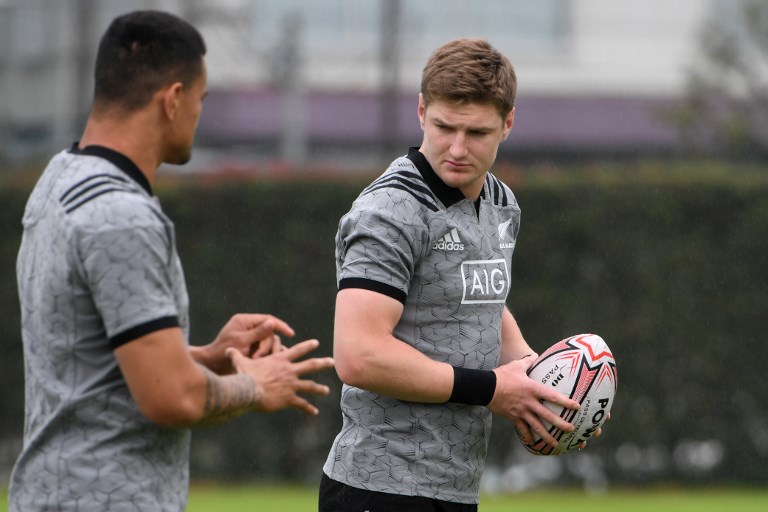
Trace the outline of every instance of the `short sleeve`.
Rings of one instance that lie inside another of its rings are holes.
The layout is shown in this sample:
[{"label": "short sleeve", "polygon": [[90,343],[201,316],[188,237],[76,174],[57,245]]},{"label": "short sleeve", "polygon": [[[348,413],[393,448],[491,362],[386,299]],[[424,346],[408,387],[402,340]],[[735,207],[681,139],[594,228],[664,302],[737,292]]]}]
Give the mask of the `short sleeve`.
[{"label": "short sleeve", "polygon": [[426,229],[415,209],[405,203],[398,206],[376,204],[376,201],[355,202],[351,211],[341,219],[336,241],[337,278],[340,289],[352,287],[369,289],[391,296],[401,302],[405,302],[415,267],[423,251]]},{"label": "short sleeve", "polygon": [[149,333],[163,328],[179,326],[179,313],[174,296],[169,269],[173,253],[173,243],[165,226],[159,221],[150,225],[108,227],[81,234],[78,241],[78,255],[86,283],[89,288],[96,307],[102,317],[108,338],[115,347]]}]

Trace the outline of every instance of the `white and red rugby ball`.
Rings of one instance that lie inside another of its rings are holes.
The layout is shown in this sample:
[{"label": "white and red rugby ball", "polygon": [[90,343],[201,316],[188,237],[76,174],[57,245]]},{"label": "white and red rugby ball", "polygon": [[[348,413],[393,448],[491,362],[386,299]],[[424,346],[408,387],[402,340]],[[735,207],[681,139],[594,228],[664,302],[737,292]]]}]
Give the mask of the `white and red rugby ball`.
[{"label": "white and red rugby ball", "polygon": [[544,402],[545,406],[575,426],[574,432],[564,432],[548,423],[544,422],[553,436],[559,441],[559,445],[555,448],[547,444],[534,432],[534,441],[532,445],[522,444],[532,453],[539,455],[558,455],[569,451],[590,438],[601,425],[605,422],[612,407],[617,389],[617,369],[615,359],[607,344],[600,336],[593,334],[579,334],[565,339],[555,344],[540,355],[528,370],[529,377],[545,385],[554,387],[560,393],[580,403],[581,408],[577,411],[556,406],[548,402]]}]

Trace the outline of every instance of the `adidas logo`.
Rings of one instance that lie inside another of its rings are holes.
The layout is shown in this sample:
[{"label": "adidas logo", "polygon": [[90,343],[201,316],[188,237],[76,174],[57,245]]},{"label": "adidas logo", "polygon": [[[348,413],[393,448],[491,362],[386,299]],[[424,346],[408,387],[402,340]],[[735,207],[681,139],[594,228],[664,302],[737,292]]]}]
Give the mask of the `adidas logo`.
[{"label": "adidas logo", "polygon": [[433,244],[432,248],[437,250],[456,251],[460,251],[464,250],[464,244],[459,240],[458,232],[456,228],[455,228],[443,235],[443,236]]}]

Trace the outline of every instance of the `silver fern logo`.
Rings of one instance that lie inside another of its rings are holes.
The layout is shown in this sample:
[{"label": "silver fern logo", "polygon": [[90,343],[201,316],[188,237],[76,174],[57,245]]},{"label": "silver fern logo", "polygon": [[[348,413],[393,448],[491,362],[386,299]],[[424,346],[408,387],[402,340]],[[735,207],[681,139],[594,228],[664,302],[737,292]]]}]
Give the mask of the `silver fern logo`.
[{"label": "silver fern logo", "polygon": [[515,246],[515,240],[511,238],[509,241],[505,241],[508,235],[510,226],[512,222],[511,218],[506,221],[502,223],[498,226],[498,230],[499,238],[500,242],[499,247],[503,249],[513,249]]}]

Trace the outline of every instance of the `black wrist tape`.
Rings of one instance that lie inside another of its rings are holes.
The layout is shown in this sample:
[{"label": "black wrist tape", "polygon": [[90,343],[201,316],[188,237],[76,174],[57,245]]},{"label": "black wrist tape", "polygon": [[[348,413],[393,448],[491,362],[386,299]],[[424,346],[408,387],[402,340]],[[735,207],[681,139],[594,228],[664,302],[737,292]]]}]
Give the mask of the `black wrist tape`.
[{"label": "black wrist tape", "polygon": [[482,370],[462,368],[454,366],[454,382],[452,392],[448,402],[460,403],[472,405],[488,405],[494,396],[496,385],[496,373],[490,370]]}]

